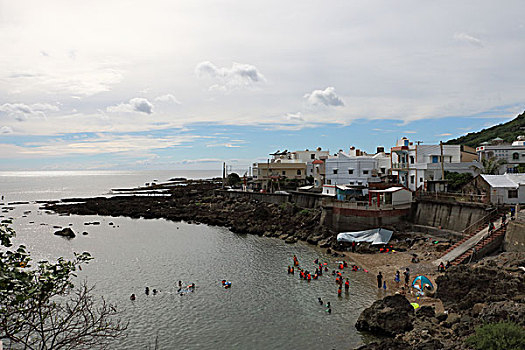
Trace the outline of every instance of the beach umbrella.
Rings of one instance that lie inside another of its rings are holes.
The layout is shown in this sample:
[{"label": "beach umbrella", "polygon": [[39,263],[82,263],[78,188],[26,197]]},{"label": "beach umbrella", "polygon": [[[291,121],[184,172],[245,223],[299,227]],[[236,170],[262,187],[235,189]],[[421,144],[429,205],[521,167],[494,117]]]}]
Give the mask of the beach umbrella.
[{"label": "beach umbrella", "polygon": [[415,277],[412,283],[412,287],[417,289],[421,291],[423,291],[424,287],[426,287],[430,290],[433,290],[434,288],[433,284],[432,283],[429,278],[423,275],[418,275],[420,276]]}]

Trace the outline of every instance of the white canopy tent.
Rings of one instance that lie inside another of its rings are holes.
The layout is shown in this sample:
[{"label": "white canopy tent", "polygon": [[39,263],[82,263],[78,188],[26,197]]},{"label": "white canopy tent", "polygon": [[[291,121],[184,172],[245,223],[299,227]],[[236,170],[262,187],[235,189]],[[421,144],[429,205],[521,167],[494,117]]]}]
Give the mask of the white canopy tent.
[{"label": "white canopy tent", "polygon": [[380,228],[375,229],[352,232],[342,232],[337,235],[337,242],[370,242],[372,245],[377,244],[387,244],[391,238],[393,231]]}]

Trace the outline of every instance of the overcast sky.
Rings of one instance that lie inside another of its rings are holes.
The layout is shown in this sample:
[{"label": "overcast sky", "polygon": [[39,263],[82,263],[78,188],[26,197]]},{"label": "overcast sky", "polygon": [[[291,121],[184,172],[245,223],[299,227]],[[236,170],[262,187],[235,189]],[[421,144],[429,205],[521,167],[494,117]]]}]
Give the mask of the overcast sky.
[{"label": "overcast sky", "polygon": [[324,148],[336,151],[353,146],[373,152],[376,146],[390,147],[402,136],[431,144],[512,119],[524,109],[525,96],[525,1],[270,1],[189,1],[69,0],[23,1],[0,0],[0,170],[39,169],[210,169],[219,167],[223,160],[240,169],[278,149]]}]

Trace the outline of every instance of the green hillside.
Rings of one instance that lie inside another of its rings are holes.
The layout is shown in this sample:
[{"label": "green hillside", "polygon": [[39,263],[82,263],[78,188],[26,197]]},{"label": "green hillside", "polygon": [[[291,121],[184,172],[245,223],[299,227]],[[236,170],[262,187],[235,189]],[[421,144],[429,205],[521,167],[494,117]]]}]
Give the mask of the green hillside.
[{"label": "green hillside", "polygon": [[473,147],[479,146],[482,142],[489,141],[497,137],[501,138],[507,142],[512,142],[516,140],[517,136],[521,135],[525,135],[525,112],[523,112],[514,119],[506,123],[500,124],[477,132],[469,133],[467,135],[454,139],[449,140],[444,144],[460,144]]}]

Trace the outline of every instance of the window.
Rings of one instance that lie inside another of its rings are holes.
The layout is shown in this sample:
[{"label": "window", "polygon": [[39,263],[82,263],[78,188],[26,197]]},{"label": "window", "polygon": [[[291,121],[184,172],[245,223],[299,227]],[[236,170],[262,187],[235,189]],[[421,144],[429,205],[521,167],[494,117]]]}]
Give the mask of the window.
[{"label": "window", "polygon": [[319,174],[320,172],[319,167],[316,168],[316,173]]},{"label": "window", "polygon": [[331,180],[329,178],[327,181],[328,186],[329,185],[331,184]]},{"label": "window", "polygon": [[370,170],[363,170],[363,175],[368,175],[369,171]]},{"label": "window", "polygon": [[420,178],[420,182],[422,183],[423,182],[423,178]]},{"label": "window", "polygon": [[315,154],[311,154],[311,158],[312,160],[315,159]]},{"label": "window", "polygon": [[381,173],[385,174],[386,172],[386,168],[385,167],[381,167],[380,169]]},{"label": "window", "polygon": [[508,198],[518,198],[518,190],[516,189],[512,189],[514,190],[508,190]]},{"label": "window", "polygon": [[338,173],[338,169],[333,169],[333,174],[337,174]]},{"label": "window", "polygon": [[438,156],[432,156],[432,163],[438,163],[439,161]]},{"label": "window", "polygon": [[512,156],[513,160],[519,160],[519,153],[515,152],[514,154],[513,152],[513,158]]},{"label": "window", "polygon": [[297,171],[297,175],[301,175],[301,171],[299,168]]},{"label": "window", "polygon": [[282,175],[286,175],[286,171],[283,170],[282,173]]},{"label": "window", "polygon": [[348,169],[348,174],[352,175],[354,171],[353,169]]},{"label": "window", "polygon": [[414,156],[410,156],[410,164],[414,164]]},{"label": "window", "polygon": [[410,183],[413,184],[414,184],[415,180],[415,175],[411,175],[410,178]]}]

